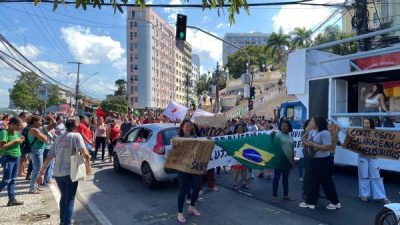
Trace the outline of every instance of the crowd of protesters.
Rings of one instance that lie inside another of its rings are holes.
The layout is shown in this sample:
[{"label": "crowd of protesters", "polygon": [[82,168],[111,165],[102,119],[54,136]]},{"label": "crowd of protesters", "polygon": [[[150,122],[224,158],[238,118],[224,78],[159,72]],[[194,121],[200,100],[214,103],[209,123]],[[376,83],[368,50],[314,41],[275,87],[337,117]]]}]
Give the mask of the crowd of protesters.
[{"label": "crowd of protesters", "polygon": [[[7,206],[20,205],[24,202],[16,200],[15,189],[15,179],[19,176],[24,177],[30,181],[29,194],[41,194],[45,187],[53,183],[53,176],[61,192],[60,211],[60,218],[61,224],[71,224],[75,194],[77,190],[77,182],[72,182],[69,175],[71,151],[77,150],[87,158],[87,173],[90,174],[90,162],[106,163],[106,155],[112,163],[113,150],[118,139],[125,136],[136,125],[152,123],[165,123],[172,122],[166,117],[150,111],[140,116],[132,114],[120,114],[113,113],[109,115],[89,118],[84,114],[79,117],[65,118],[51,114],[45,116],[33,115],[24,112],[17,116],[0,115],[0,160],[3,167],[3,176],[0,186],[0,192],[7,186],[9,201]],[[303,208],[315,209],[320,193],[319,189],[322,187],[326,197],[331,203],[325,207],[331,211],[342,207],[340,203],[333,178],[333,164],[332,137],[328,129],[328,124],[326,118],[314,117],[304,123],[302,139],[303,154],[299,161],[299,180],[303,182],[303,202],[298,205]],[[183,213],[183,205],[186,200],[189,205],[188,213],[199,217],[201,213],[195,208],[196,201],[201,200],[200,194],[204,193],[203,188],[206,183],[210,191],[218,191],[215,180],[215,173],[225,172],[228,167],[232,170],[232,189],[250,189],[248,179],[254,179],[253,171],[240,164],[209,170],[204,176],[192,175],[180,172],[178,176],[180,190],[178,198],[178,221],[182,223],[186,222]],[[268,118],[255,115],[228,120],[229,134],[236,134],[269,130],[277,133],[277,137],[281,142],[282,149],[293,165],[294,163],[294,141],[290,134],[292,130],[291,121],[284,119]],[[379,170],[373,170],[376,166],[376,159],[359,156],[359,196],[361,201],[367,201],[369,197],[380,200],[384,203],[389,203],[385,193],[383,182],[379,175]],[[291,169],[268,169],[260,170],[257,177],[272,180],[273,191],[271,201],[278,202],[278,192],[280,180],[283,186],[283,200],[294,201],[289,194],[289,177]],[[196,125],[186,118],[180,123],[179,136],[184,137],[201,137]],[[374,120],[364,119],[364,129],[374,129]],[[101,149],[101,158],[97,158]],[[241,178],[238,186],[239,173]]]}]

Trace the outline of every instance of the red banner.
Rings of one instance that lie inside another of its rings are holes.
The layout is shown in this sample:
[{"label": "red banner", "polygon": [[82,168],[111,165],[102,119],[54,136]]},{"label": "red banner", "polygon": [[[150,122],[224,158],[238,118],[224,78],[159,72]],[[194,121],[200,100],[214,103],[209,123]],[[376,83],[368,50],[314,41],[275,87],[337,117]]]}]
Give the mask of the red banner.
[{"label": "red banner", "polygon": [[396,66],[400,65],[400,52],[396,52],[398,53],[393,53],[376,56],[369,57],[357,59],[354,60],[357,65],[363,70],[373,69],[380,68]]}]

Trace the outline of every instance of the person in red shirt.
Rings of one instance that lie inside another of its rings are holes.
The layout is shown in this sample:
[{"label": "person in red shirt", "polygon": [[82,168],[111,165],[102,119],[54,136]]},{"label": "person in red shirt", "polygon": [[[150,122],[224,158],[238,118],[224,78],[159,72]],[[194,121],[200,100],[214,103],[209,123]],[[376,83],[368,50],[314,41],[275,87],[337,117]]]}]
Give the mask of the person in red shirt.
[{"label": "person in red shirt", "polygon": [[86,148],[89,152],[93,160],[93,157],[94,153],[92,149],[94,145],[93,137],[92,132],[89,128],[90,123],[89,119],[86,115],[82,115],[79,117],[80,121],[80,122],[77,128],[76,132],[80,133],[83,138],[85,145]]},{"label": "person in red shirt", "polygon": [[109,158],[110,164],[112,161],[113,154],[114,152],[114,148],[120,135],[120,128],[117,124],[117,120],[113,119],[110,124],[110,127],[108,128],[107,135],[108,146]]},{"label": "person in red shirt", "polygon": [[154,115],[153,111],[148,111],[147,114],[147,116],[145,120],[143,120],[142,124],[156,123],[155,122],[155,121],[153,117]]}]

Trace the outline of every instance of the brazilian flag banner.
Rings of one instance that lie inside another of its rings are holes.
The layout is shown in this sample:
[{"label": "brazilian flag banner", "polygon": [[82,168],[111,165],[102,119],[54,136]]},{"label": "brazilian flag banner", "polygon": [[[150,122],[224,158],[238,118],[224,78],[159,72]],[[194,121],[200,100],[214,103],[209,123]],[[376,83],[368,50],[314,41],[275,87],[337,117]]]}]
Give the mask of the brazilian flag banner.
[{"label": "brazilian flag banner", "polygon": [[272,169],[290,169],[292,165],[290,160],[281,147],[280,140],[275,134],[262,134],[256,136],[246,137],[235,139],[215,140],[215,144],[219,146],[239,162],[248,168],[257,169],[271,168]]}]

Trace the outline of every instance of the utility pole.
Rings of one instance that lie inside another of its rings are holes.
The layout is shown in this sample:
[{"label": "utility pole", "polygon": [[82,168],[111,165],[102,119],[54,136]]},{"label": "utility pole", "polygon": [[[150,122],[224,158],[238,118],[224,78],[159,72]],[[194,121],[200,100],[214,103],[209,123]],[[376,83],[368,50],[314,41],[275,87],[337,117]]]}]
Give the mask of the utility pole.
[{"label": "utility pole", "polygon": [[189,93],[190,77],[188,72],[185,77],[186,94],[186,106],[189,107]]},{"label": "utility pole", "polygon": [[75,93],[75,97],[76,111],[78,111],[78,101],[80,97],[79,94],[79,84],[80,80],[79,82],[80,72],[80,65],[83,63],[79,62],[67,62],[71,64],[76,64],[78,65],[77,74],[76,88]]},{"label": "utility pole", "polygon": [[219,99],[219,81],[220,75],[219,66],[219,62],[217,62],[215,75],[216,83],[216,108],[215,112],[218,113],[219,111],[220,106]]},{"label": "utility pole", "polygon": [[[368,4],[367,0],[355,0],[355,2],[353,6],[355,10],[355,14],[352,19],[351,22],[352,27],[356,29],[357,33],[357,35],[360,35],[365,34],[369,32],[368,25],[368,13],[369,15],[367,3]],[[358,50],[361,51],[368,51],[370,44],[370,38],[366,38],[358,41]]]}]

